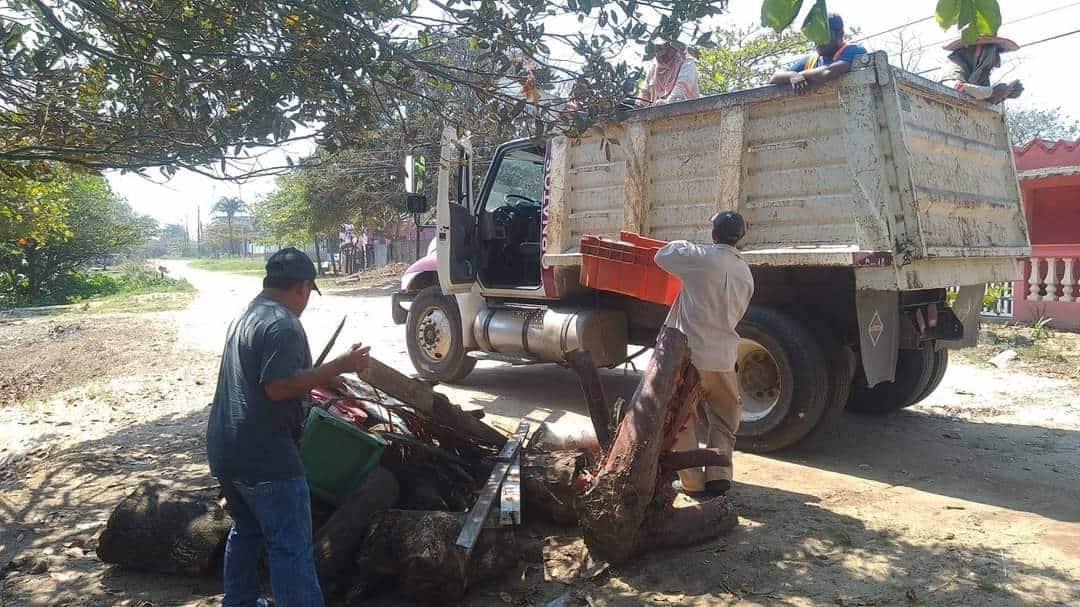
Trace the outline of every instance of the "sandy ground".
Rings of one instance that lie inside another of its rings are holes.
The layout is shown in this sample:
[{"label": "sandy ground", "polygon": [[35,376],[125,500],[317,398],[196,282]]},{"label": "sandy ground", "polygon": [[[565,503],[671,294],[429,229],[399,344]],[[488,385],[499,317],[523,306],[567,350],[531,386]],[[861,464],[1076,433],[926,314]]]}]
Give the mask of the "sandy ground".
[{"label": "sandy ground", "polygon": [[[541,564],[523,559],[519,575],[471,591],[469,605],[540,605],[570,590],[573,605],[1080,605],[1080,393],[1074,358],[1057,359],[1050,373],[1026,352],[1005,371],[984,363],[1002,344],[989,344],[956,359],[937,392],[919,407],[883,418],[844,416],[835,429],[793,450],[768,456],[736,454],[736,496],[742,523],[735,533],[696,548],[652,554],[591,582],[545,583]],[[0,583],[0,605],[219,605],[219,581],[137,574],[105,566],[94,556],[95,539],[113,506],[141,479],[160,479],[182,486],[208,486],[203,440],[206,412],[216,378],[216,359],[227,323],[258,289],[258,277],[194,271],[175,263],[170,272],[189,278],[201,291],[188,310],[166,314],[0,319],[0,503]],[[511,368],[483,362],[463,386],[441,388],[457,403],[482,405],[502,428],[521,416],[538,421],[584,413],[574,377],[554,367]],[[335,351],[357,340],[372,344],[374,356],[411,373],[401,328],[389,321],[389,280],[380,279],[314,299],[303,319],[316,354],[344,314],[349,318]],[[604,375],[610,393],[632,393],[636,374],[613,371]],[[521,538],[540,541],[551,531],[529,526]],[[368,605],[404,604],[385,597]],[[575,541],[564,529],[562,541]]]}]

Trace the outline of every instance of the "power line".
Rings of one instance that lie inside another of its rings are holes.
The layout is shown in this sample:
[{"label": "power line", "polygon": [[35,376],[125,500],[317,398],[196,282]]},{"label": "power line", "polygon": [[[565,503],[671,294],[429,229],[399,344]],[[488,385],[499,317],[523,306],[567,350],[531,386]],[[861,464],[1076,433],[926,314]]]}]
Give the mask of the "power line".
[{"label": "power line", "polygon": [[[1021,45],[1020,53],[1032,47],[1042,43],[1051,41],[1077,34],[1080,34],[1080,29],[1077,29],[1030,42]],[[920,75],[944,69],[941,67],[936,67],[930,69],[918,72],[916,75]]]},{"label": "power line", "polygon": [[857,43],[902,29],[927,21],[934,19],[933,15],[911,21],[903,24],[883,31],[861,37],[852,41],[852,43]]},{"label": "power line", "polygon": [[1023,50],[1042,43],[1058,39],[1079,33],[1080,33],[1080,29],[1079,29],[1052,36],[1035,41],[1022,45],[1021,50]]},{"label": "power line", "polygon": [[[1001,27],[1015,24],[1070,8],[1080,6],[1080,1],[1059,6],[1012,20],[1001,23]],[[919,51],[946,43],[954,39],[954,36],[918,47],[914,51]]]}]

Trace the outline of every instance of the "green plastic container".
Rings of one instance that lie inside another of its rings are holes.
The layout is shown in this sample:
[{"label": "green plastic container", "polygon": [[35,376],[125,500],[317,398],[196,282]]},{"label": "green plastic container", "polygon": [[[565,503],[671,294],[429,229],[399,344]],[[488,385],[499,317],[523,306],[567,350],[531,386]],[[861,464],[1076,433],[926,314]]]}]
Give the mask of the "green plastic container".
[{"label": "green plastic container", "polygon": [[301,456],[310,490],[318,498],[337,504],[362,481],[365,476],[379,461],[388,443],[383,439],[338,418],[317,406],[310,410],[301,440]]}]

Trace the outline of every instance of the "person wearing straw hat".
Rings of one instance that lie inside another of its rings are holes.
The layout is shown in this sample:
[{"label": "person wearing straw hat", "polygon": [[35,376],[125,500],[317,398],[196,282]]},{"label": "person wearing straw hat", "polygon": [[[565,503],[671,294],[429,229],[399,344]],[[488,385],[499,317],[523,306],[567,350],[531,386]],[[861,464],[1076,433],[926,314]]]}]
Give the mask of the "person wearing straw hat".
[{"label": "person wearing straw hat", "polygon": [[867,53],[865,48],[857,44],[845,42],[845,29],[842,17],[837,14],[829,14],[828,19],[830,37],[829,41],[816,47],[816,51],[801,58],[790,65],[787,69],[776,72],[769,84],[780,85],[788,84],[798,94],[804,93],[813,85],[818,85],[836,79],[850,71],[852,61],[857,57]]},{"label": "person wearing straw hat", "polygon": [[1016,51],[1020,48],[1013,40],[996,36],[980,36],[972,45],[965,45],[960,37],[943,46],[944,50],[949,51],[948,60],[955,65],[955,72],[942,82],[951,85],[961,93],[992,104],[997,104],[1008,98],[1018,98],[1023,91],[1023,86],[1017,79],[1009,83],[999,83],[991,86],[990,73],[1001,65],[1001,57],[1003,53]]},{"label": "person wearing straw hat", "polygon": [[638,96],[637,104],[640,108],[700,98],[698,75],[693,59],[688,56],[686,45],[676,40],[665,40],[655,48],[655,62],[648,72],[644,89]]}]

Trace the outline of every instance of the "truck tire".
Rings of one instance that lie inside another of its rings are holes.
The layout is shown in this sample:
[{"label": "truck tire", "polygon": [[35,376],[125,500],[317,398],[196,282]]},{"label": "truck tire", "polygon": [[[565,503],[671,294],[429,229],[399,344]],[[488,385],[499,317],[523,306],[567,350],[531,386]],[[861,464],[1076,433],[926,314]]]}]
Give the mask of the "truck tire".
[{"label": "truck tire", "polygon": [[933,344],[926,344],[918,350],[899,350],[894,381],[881,383],[871,388],[866,387],[864,378],[857,378],[846,410],[864,414],[883,415],[910,405],[918,401],[931,382],[934,369],[935,353]]},{"label": "truck tire", "polygon": [[420,290],[410,306],[406,324],[406,343],[412,364],[423,379],[449,383],[463,380],[475,368],[476,360],[467,356],[463,343],[462,323],[456,300],[451,296],[443,295],[438,285]]},{"label": "truck tire", "polygon": [[821,341],[827,352],[827,368],[829,389],[824,412],[813,432],[826,431],[833,426],[845,410],[849,400],[857,366],[855,354],[850,347],[834,339]]},{"label": "truck tire", "polygon": [[793,445],[812,431],[824,414],[830,390],[826,360],[818,341],[804,325],[790,316],[774,309],[752,305],[737,328],[740,336],[738,365],[739,382],[743,413],[735,447],[746,452],[763,453],[775,451]]},{"label": "truck tire", "polygon": [[924,400],[934,392],[940,384],[947,370],[949,362],[949,349],[936,349],[933,364],[933,368],[929,382],[927,386],[917,398],[903,407],[910,407]]}]

